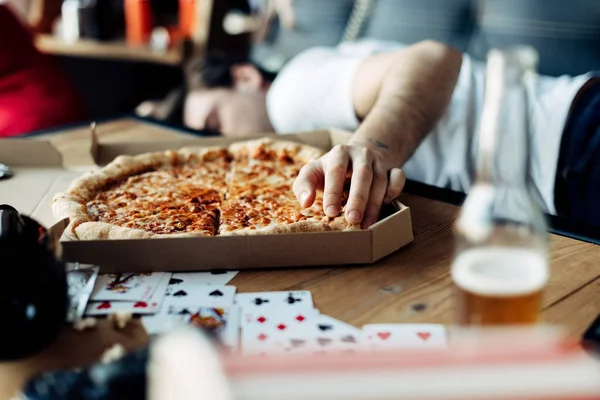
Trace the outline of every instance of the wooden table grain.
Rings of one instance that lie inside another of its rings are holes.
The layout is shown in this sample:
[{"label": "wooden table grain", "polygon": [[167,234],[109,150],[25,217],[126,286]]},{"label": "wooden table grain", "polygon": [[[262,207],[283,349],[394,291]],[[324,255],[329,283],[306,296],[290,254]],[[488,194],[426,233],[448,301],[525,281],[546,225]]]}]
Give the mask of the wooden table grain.
[{"label": "wooden table grain", "polygon": [[[449,204],[405,193],[400,200],[411,208],[415,239],[413,243],[372,265],[348,267],[243,271],[237,275],[231,283],[237,287],[239,292],[306,289],[312,292],[316,307],[323,313],[359,327],[368,323],[422,322],[448,324],[453,321],[453,307],[449,269],[454,249],[454,224],[459,208]],[[560,236],[551,235],[551,277],[544,294],[542,317],[544,322],[560,326],[569,334],[578,338],[600,311],[600,247]],[[33,374],[49,369],[87,365],[95,361],[110,344],[119,343],[130,349],[144,346],[148,339],[139,322],[132,323],[123,331],[116,331],[106,320],[97,329],[87,332],[75,332],[67,327],[54,345],[41,354],[18,362],[0,364],[0,399],[6,398]],[[100,124],[98,130],[102,142],[168,140],[188,134],[133,119],[122,119]],[[35,140],[50,140],[63,154],[66,165],[84,165],[92,162],[88,152],[90,144],[89,127],[84,127],[36,137]]]}]

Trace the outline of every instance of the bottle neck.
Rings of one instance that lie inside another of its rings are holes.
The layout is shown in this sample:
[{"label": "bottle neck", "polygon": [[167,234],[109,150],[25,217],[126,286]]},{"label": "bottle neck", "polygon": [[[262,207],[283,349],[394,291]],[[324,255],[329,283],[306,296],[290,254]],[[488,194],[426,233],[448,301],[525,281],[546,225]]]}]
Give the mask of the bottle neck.
[{"label": "bottle neck", "polygon": [[481,120],[479,138],[479,148],[476,168],[477,172],[476,181],[497,186],[528,187],[530,180],[530,140],[528,119],[529,109],[527,87],[533,77],[534,67],[528,59],[529,55],[526,49],[518,49],[513,51],[504,51],[494,50],[490,52],[486,72],[486,83],[484,103]]}]

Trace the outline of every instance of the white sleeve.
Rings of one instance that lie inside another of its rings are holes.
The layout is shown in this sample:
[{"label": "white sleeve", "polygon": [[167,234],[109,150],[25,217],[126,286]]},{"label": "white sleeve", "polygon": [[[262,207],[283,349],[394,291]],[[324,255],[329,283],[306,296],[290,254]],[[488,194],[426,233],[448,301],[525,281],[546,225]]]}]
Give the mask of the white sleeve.
[{"label": "white sleeve", "polygon": [[320,129],[337,128],[352,131],[358,127],[359,122],[355,114],[352,96],[352,89],[355,76],[359,67],[368,54],[355,55],[351,54],[345,54],[336,48],[315,48],[302,53],[295,58],[282,69],[271,86],[267,95],[267,109],[270,121],[277,133],[284,134]]}]

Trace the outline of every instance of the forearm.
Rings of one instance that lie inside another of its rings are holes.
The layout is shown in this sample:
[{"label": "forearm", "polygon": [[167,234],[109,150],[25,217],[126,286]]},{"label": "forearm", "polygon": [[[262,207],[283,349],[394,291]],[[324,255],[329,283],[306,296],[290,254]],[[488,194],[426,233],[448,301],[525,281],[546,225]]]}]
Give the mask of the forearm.
[{"label": "forearm", "polygon": [[462,56],[459,52],[448,47],[434,42],[422,42],[407,49],[398,55],[383,77],[372,105],[363,106],[367,112],[364,120],[353,136],[351,144],[361,143],[386,153],[392,165],[401,166],[409,159],[429,132],[433,129],[445,112],[450,102],[459,74],[462,62]]}]

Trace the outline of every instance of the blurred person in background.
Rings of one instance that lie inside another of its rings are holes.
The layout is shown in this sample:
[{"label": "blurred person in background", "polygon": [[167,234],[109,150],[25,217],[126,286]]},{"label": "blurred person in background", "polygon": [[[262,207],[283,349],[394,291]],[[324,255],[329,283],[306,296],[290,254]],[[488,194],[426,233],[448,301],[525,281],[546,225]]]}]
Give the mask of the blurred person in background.
[{"label": "blurred person in background", "polygon": [[49,56],[42,54],[35,48],[30,32],[19,20],[10,4],[0,3],[0,138],[14,136],[75,122],[86,118],[81,100],[67,79],[53,63]]},{"label": "blurred person in background", "polygon": [[[436,42],[428,41],[406,46],[397,43],[366,41],[331,47],[313,48],[298,54],[274,77],[249,61],[231,58],[226,55],[206,57],[189,70],[189,89],[184,108],[184,123],[191,128],[216,130],[227,136],[240,136],[270,132],[282,134],[320,129],[337,128],[355,133],[347,146],[337,147],[302,170],[293,189],[303,207],[311,204],[317,189],[324,189],[324,210],[329,215],[337,215],[341,206],[341,193],[346,169],[350,166],[354,172],[345,214],[350,223],[361,222],[364,228],[375,222],[383,202],[389,202],[401,192],[405,177],[431,185],[466,193],[470,189],[476,150],[476,135],[483,99],[485,65],[454,49]],[[591,73],[582,76],[540,77],[530,93],[532,111],[529,123],[532,147],[532,179],[539,202],[547,213],[567,216],[600,226],[600,208],[595,205],[600,195],[600,79]]]}]

